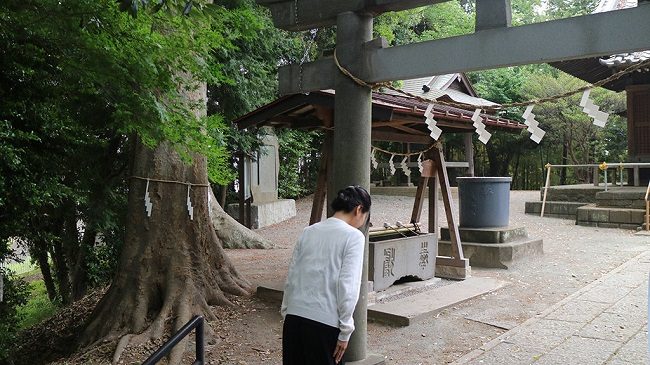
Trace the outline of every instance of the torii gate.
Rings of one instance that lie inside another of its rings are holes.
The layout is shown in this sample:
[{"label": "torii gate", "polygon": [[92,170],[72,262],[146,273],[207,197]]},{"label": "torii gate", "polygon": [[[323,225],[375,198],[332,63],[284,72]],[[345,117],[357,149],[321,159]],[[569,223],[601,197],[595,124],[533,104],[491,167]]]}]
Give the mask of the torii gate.
[{"label": "torii gate", "polygon": [[[591,57],[650,49],[650,14],[650,0],[639,0],[639,7],[515,27],[511,27],[511,13],[510,0],[476,0],[476,30],[474,34],[387,48],[383,40],[372,41],[373,16],[390,11],[397,11],[444,2],[449,0],[255,0],[260,4],[270,8],[276,28],[297,31],[332,25],[337,25],[336,48],[339,63],[354,75],[367,83],[409,79],[426,76]],[[351,184],[370,185],[371,116],[371,88],[360,85],[339,71],[331,57],[303,64],[280,67],[279,73],[279,88],[282,95],[329,89],[336,89],[332,159],[332,177],[328,183],[328,202],[339,189]],[[353,334],[346,355],[347,363],[366,364],[383,364],[383,357],[367,355],[367,287],[362,285],[360,296],[354,315],[356,329]],[[362,283],[367,282],[367,241]]]}]

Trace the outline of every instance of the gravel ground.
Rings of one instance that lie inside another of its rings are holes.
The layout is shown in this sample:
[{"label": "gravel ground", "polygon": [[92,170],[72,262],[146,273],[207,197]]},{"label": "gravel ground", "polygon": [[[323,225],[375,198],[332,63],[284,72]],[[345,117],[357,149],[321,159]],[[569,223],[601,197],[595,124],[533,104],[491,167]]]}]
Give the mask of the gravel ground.
[{"label": "gravel ground", "polygon": [[[512,191],[511,196],[510,222],[512,226],[526,226],[530,237],[544,239],[544,255],[524,261],[508,270],[473,268],[473,275],[498,278],[512,283],[501,289],[448,309],[429,319],[408,327],[393,327],[372,323],[368,327],[368,351],[386,355],[389,364],[443,364],[451,362],[540,312],[642,252],[650,249],[650,237],[635,236],[633,231],[575,226],[574,221],[524,215],[524,201],[539,200],[539,191]],[[215,363],[236,364],[281,363],[281,319],[276,306],[251,298],[240,310],[245,314],[243,322],[225,326],[237,336],[212,347],[208,359],[219,359]],[[242,273],[256,285],[278,285],[284,281],[292,248],[299,234],[308,221],[311,205],[309,198],[297,202],[298,216],[282,223],[256,231],[275,242],[277,248],[268,250],[229,250],[228,254]],[[377,225],[385,222],[408,222],[414,198],[404,197],[373,196],[372,221]],[[441,213],[440,226],[446,226],[445,217]],[[426,201],[422,217],[427,217]]]}]

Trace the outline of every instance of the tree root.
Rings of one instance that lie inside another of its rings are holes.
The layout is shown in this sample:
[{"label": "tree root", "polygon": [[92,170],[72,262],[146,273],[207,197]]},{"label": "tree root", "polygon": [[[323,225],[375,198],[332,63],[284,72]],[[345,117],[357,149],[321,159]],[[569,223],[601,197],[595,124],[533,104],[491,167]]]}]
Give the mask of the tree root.
[{"label": "tree root", "polygon": [[237,248],[266,249],[273,248],[273,243],[251,230],[245,227],[226,213],[222,207],[218,203],[211,189],[210,188],[211,200],[210,206],[211,220],[216,233],[224,248]]}]

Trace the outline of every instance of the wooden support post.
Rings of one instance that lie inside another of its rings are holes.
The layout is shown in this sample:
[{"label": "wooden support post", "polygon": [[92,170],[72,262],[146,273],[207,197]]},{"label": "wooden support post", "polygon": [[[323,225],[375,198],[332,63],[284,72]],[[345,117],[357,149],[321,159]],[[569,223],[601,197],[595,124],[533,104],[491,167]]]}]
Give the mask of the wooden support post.
[{"label": "wooden support post", "polygon": [[435,166],[440,181],[440,185],[445,209],[451,241],[451,251],[453,257],[460,260],[464,259],[463,251],[461,243],[460,236],[453,214],[453,204],[447,172],[443,153],[441,149],[441,145],[439,143],[432,149]]},{"label": "wooden support post", "polygon": [[428,229],[429,233],[433,233],[438,239],[439,235],[438,212],[438,181],[437,177],[433,176],[428,179],[429,190],[428,207],[429,211],[428,224]]},{"label": "wooden support post", "polygon": [[314,195],[309,225],[311,225],[321,221],[323,209],[325,205],[327,190],[327,176],[329,169],[329,160],[331,156],[331,133],[327,131],[321,151],[321,158],[317,181],[316,190]]},{"label": "wooden support post", "polygon": [[[423,167],[420,180],[417,189],[411,219],[411,223],[415,223],[420,222],[421,213],[424,199],[425,192],[428,186],[430,187],[430,180],[435,178],[435,173],[432,160],[430,159],[430,155],[426,154],[425,158],[428,158],[422,162],[422,167]],[[429,200],[430,216],[433,211],[431,208],[431,198],[438,195],[431,195],[437,192],[429,188]],[[434,226],[429,225],[429,232],[432,232],[430,228]],[[430,218],[428,222],[431,222]]]},{"label": "wooden support post", "polygon": [[598,167],[594,167],[593,172],[593,182],[594,186],[599,186],[599,169]]},{"label": "wooden support post", "polygon": [[645,229],[646,231],[650,231],[650,201],[645,200]]},{"label": "wooden support post", "polygon": [[468,163],[468,171],[467,176],[471,177],[475,176],[474,163],[474,158],[473,137],[473,133],[466,133],[464,136],[465,153],[465,157]]},{"label": "wooden support post", "polygon": [[428,184],[429,178],[424,176],[420,177],[416,192],[414,204],[413,208],[410,223],[416,223],[420,222],[421,213],[423,205],[424,195],[426,188]]},{"label": "wooden support post", "polygon": [[633,171],[634,186],[640,186],[639,168],[639,166],[634,166]]},{"label": "wooden support post", "polygon": [[544,190],[543,198],[540,216],[543,217],[544,215],[545,205],[547,197],[547,193],[550,185],[550,180],[551,170],[552,166],[550,164],[546,164],[547,172]]}]

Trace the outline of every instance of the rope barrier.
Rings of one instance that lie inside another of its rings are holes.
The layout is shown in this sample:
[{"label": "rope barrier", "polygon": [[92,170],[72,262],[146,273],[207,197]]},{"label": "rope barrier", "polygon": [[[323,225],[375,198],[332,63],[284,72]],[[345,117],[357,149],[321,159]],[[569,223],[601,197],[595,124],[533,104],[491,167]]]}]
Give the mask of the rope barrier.
[{"label": "rope barrier", "polygon": [[400,156],[410,156],[419,155],[427,152],[437,146],[439,147],[437,148],[441,148],[439,142],[432,144],[427,148],[423,150],[417,152],[405,153],[401,153],[393,152],[376,147],[372,146],[372,148],[383,153],[391,155]]},{"label": "rope barrier", "polygon": [[208,187],[211,185],[207,184],[200,184],[170,180],[157,179],[141,177],[139,176],[130,176],[129,178],[142,180],[147,181],[159,182],[164,183],[170,183],[183,185],[187,186],[198,187]]}]

